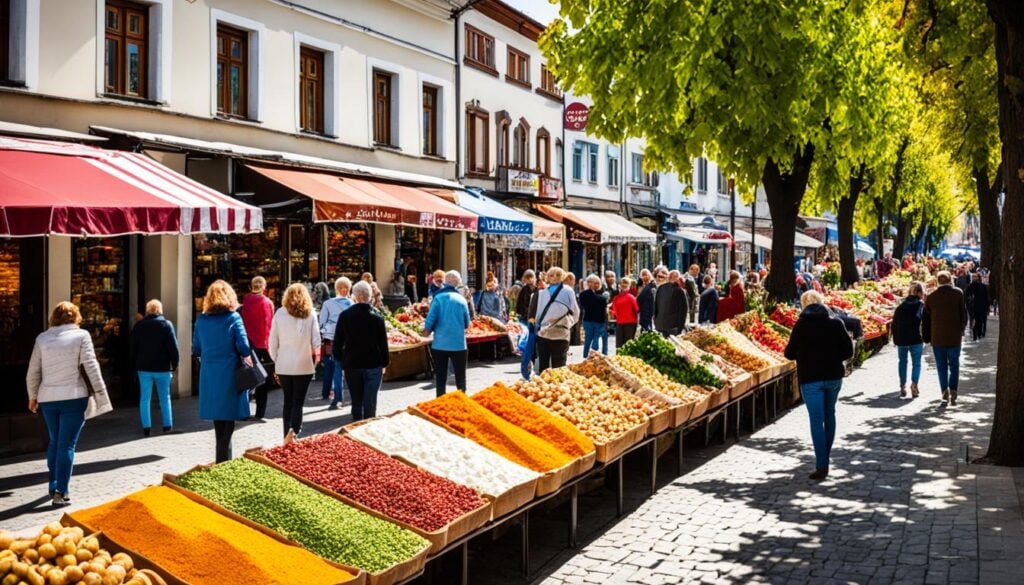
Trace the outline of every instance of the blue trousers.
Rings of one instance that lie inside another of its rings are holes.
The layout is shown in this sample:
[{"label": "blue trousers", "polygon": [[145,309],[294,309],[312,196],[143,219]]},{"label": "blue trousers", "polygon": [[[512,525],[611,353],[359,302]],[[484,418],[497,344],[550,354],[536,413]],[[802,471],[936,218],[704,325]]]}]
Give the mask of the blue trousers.
[{"label": "blue trousers", "polygon": [[372,368],[368,369],[348,369],[345,374],[349,384],[349,389],[352,401],[352,415],[353,421],[357,421],[375,417],[378,394],[382,383],[383,373],[383,368]]},{"label": "blue trousers", "polygon": [[948,390],[957,391],[958,388],[961,347],[942,347],[933,345],[933,351],[938,372],[940,387],[942,391]]},{"label": "blue trousers", "polygon": [[343,374],[343,370],[340,366],[336,366],[335,360],[330,352],[325,352],[321,359],[323,366],[322,399],[327,400],[333,387],[335,395],[332,403],[339,403],[343,402],[344,379]]},{"label": "blue trousers", "polygon": [[84,415],[88,402],[88,397],[68,400],[38,403],[48,430],[49,441],[47,452],[47,460],[49,475],[49,490],[51,494],[56,491],[68,496],[76,445],[85,421]]},{"label": "blue trousers", "polygon": [[[526,344],[522,346],[520,367],[521,375],[525,380],[529,380],[531,376],[531,364],[535,365],[536,359],[536,339],[535,334],[531,333],[531,327],[528,321],[520,320],[519,322],[524,329],[523,335],[529,336],[534,334],[534,339],[531,341],[528,340]],[[536,366],[532,369],[536,370]]]},{"label": "blue trousers", "polygon": [[836,425],[835,407],[842,384],[842,379],[811,382],[800,385],[802,396],[809,415],[812,441],[814,446],[816,470],[829,467],[830,454],[835,435]]},{"label": "blue trousers", "polygon": [[608,352],[607,347],[608,336],[606,323],[598,323],[585,321],[582,323],[584,331],[584,338],[583,357],[586,358],[591,350],[597,351],[599,340],[603,342],[602,353],[606,356]]},{"label": "blue trousers", "polygon": [[173,426],[173,420],[170,393],[170,385],[172,378],[171,372],[145,372],[139,371],[137,375],[140,383],[140,413],[141,425],[145,430],[151,427],[151,405],[152,390],[155,384],[162,419],[163,427],[168,428]]},{"label": "blue trousers", "polygon": [[917,344],[908,346],[898,346],[898,364],[900,384],[901,388],[905,386],[907,381],[907,375],[908,355],[911,362],[911,381],[915,384],[919,383],[922,367],[921,363],[923,351],[923,344]]}]

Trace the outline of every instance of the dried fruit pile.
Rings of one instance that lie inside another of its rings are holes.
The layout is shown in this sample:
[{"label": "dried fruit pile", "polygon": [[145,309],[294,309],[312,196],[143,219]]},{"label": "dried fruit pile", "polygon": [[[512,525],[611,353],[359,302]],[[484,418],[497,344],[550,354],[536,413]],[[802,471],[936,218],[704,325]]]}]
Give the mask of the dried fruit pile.
[{"label": "dried fruit pile", "polygon": [[473,395],[472,399],[486,409],[507,421],[522,428],[554,445],[562,452],[575,458],[586,456],[595,451],[594,442],[581,432],[567,420],[528,400],[503,384],[499,382],[490,387]]},{"label": "dried fruit pile", "polygon": [[611,362],[634,376],[644,385],[664,394],[680,399],[683,403],[696,402],[704,398],[705,392],[695,389],[700,387],[688,387],[673,381],[663,374],[638,358],[621,355],[610,357]]},{"label": "dried fruit pile", "polygon": [[204,497],[229,510],[298,542],[321,557],[373,573],[381,572],[411,559],[430,545],[427,541],[413,532],[355,509],[302,483],[280,471],[244,458],[239,458],[207,468],[195,470],[177,478],[177,484]]},{"label": "dried fruit pile", "polygon": [[612,388],[595,378],[584,378],[563,367],[547,370],[527,381],[520,381],[513,387],[516,392],[530,400],[565,418],[598,444],[605,444],[623,433],[648,422],[651,407],[635,396],[627,392]]},{"label": "dried fruit pile", "polygon": [[329,564],[305,549],[283,543],[249,526],[220,514],[168,487],[154,486],[94,508],[71,513],[74,519],[89,527],[100,530],[122,546],[136,551],[183,581],[196,585],[215,585],[227,583],[258,583],[270,585],[286,585],[294,583],[342,583],[352,580],[354,576]]},{"label": "dried fruit pile", "polygon": [[491,496],[499,496],[517,486],[539,478],[537,473],[513,462],[468,439],[456,435],[419,417],[404,412],[389,417],[374,419],[367,423],[352,427],[348,432],[353,438],[389,455],[398,456],[427,471]]},{"label": "dried fruit pile", "polygon": [[469,439],[512,461],[529,469],[542,473],[561,468],[571,463],[576,458],[561,451],[553,445],[496,415],[472,400],[462,392],[453,392],[417,405],[418,409]]},{"label": "dried fruit pile", "polygon": [[0,530],[0,578],[5,585],[62,585],[79,582],[89,585],[149,585],[154,582],[149,575],[137,570],[131,557],[123,552],[111,555],[109,551],[100,548],[100,541],[94,536],[86,537],[80,527],[64,527],[57,521],[45,526],[42,532],[34,538],[16,539]]},{"label": "dried fruit pile", "polygon": [[765,358],[737,347],[723,336],[708,329],[698,328],[686,334],[684,338],[692,342],[699,348],[718,356],[750,373],[760,371],[771,366],[770,362]]},{"label": "dried fruit pile", "polygon": [[636,377],[613,365],[609,358],[593,351],[588,358],[580,363],[569,366],[570,370],[584,377],[595,377],[611,387],[629,392],[636,396],[652,407],[652,411],[647,414],[652,415],[666,411],[684,403],[681,399],[671,395],[663,393],[643,383]]},{"label": "dried fruit pile", "polygon": [[462,516],[485,505],[485,501],[473,490],[444,478],[418,470],[352,439],[334,434],[325,434],[274,448],[263,453],[265,457],[291,472],[321,486],[337,492],[371,509],[425,531],[432,532],[440,529]]}]

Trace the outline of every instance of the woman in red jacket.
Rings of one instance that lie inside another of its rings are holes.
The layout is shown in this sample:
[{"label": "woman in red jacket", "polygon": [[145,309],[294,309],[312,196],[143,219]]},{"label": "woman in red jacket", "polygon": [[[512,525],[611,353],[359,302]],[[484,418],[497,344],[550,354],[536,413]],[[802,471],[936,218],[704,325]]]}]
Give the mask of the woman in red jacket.
[{"label": "woman in red jacket", "polygon": [[717,315],[717,322],[722,322],[732,318],[744,311],[745,305],[745,296],[743,284],[740,274],[735,270],[730,272],[729,279],[727,285],[727,296],[719,301]]},{"label": "woman in red jacket", "polygon": [[639,307],[636,297],[632,291],[633,280],[629,278],[621,278],[619,286],[621,292],[613,298],[611,309],[616,321],[616,349],[620,348],[627,342],[635,337],[638,323]]}]

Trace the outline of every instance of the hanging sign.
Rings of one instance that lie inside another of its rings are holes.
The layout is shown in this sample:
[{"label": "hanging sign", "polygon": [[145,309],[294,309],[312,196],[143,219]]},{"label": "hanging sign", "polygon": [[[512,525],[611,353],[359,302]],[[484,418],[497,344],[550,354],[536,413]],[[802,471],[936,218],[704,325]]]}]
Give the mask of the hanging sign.
[{"label": "hanging sign", "polygon": [[585,104],[578,102],[574,102],[565,107],[564,118],[564,127],[568,130],[581,131],[586,129],[589,116],[589,108]]}]

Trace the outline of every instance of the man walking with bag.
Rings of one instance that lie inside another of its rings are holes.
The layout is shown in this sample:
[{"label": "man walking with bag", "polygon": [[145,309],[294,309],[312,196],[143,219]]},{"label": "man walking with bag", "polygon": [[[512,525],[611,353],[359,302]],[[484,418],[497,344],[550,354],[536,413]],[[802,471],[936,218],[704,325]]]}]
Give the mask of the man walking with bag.
[{"label": "man walking with bag", "polygon": [[949,272],[942,271],[937,274],[938,288],[926,297],[922,325],[924,342],[932,344],[943,401],[955,406],[958,396],[959,369],[962,339],[968,319],[967,311],[963,292],[952,285],[952,278]]}]

